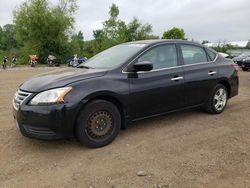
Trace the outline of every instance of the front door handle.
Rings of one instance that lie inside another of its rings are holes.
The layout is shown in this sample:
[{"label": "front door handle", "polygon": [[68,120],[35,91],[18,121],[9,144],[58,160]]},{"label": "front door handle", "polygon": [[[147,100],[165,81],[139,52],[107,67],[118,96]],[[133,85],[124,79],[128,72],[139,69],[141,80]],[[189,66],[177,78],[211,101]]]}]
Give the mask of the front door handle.
[{"label": "front door handle", "polygon": [[217,73],[216,71],[212,71],[208,72],[208,75],[213,75]]},{"label": "front door handle", "polygon": [[183,79],[183,77],[179,76],[178,77],[174,77],[170,79],[173,81],[178,81]]}]

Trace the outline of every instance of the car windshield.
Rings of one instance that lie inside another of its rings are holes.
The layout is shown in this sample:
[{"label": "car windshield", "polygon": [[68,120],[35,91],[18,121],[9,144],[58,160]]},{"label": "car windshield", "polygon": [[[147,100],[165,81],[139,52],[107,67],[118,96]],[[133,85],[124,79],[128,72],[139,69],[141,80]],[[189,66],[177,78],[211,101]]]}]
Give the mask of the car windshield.
[{"label": "car windshield", "polygon": [[142,48],[146,46],[146,44],[121,44],[123,45],[118,45],[108,49],[96,55],[85,62],[79,65],[78,68],[86,68],[105,69],[111,69],[115,68],[124,63],[135,54],[141,50]]}]

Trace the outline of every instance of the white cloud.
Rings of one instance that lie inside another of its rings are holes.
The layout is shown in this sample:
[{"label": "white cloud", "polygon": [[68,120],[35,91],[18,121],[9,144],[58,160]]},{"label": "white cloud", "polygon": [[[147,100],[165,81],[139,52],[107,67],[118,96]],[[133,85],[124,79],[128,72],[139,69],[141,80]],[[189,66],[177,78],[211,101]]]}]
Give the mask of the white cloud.
[{"label": "white cloud", "polygon": [[[154,34],[160,35],[166,30],[176,26],[184,29],[188,38],[198,40],[222,41],[226,40],[231,41],[246,40],[250,39],[250,24],[249,20],[250,16],[250,0],[244,0],[181,0],[177,1],[169,0],[159,0],[155,1],[149,0],[98,0],[86,0],[82,1],[78,0],[79,9],[76,15],[76,30],[82,30],[86,39],[92,39],[92,31],[101,27],[104,20],[108,18],[108,14],[109,8],[112,3],[116,3],[120,9],[120,18],[128,22],[135,16],[139,18],[144,23],[148,22],[153,25]],[[12,21],[12,9],[19,4],[20,0],[9,0],[8,4],[2,0],[0,0],[0,25],[3,25]],[[52,0],[52,2],[57,2],[57,0]]]}]

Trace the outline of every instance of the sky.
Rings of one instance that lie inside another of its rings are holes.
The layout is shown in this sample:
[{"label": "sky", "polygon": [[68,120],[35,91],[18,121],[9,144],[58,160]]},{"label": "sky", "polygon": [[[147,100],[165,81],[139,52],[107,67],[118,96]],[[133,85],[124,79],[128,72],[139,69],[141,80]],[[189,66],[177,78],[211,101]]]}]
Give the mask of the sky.
[{"label": "sky", "polygon": [[[153,34],[155,35],[162,36],[163,32],[174,27],[179,27],[185,29],[186,36],[189,40],[193,39],[199,41],[207,40],[211,42],[236,41],[250,40],[250,0],[153,0],[77,0],[78,10],[75,16],[75,31],[82,30],[84,35],[85,40],[92,39],[93,30],[100,29],[104,20],[108,19],[108,15],[109,7],[114,3],[119,6],[120,12],[119,18],[129,23],[135,16],[143,23],[150,23],[153,27]],[[0,0],[0,25],[2,26],[8,23],[12,23],[13,17],[13,11],[23,0]],[[49,0],[52,4],[57,2],[59,0]]]}]

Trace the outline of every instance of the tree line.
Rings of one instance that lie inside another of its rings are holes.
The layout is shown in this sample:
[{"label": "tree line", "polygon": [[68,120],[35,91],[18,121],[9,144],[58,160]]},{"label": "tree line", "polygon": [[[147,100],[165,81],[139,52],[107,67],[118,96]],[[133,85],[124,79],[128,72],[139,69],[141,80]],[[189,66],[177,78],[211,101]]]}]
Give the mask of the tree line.
[{"label": "tree line", "polygon": [[63,63],[74,54],[78,54],[78,56],[83,56],[90,57],[108,48],[118,44],[131,41],[151,39],[157,39],[161,38],[166,39],[186,39],[184,30],[176,27],[164,32],[162,37],[157,36],[152,34],[153,30],[152,25],[148,23],[142,23],[139,19],[135,17],[128,23],[127,23],[119,18],[119,7],[115,4],[111,4],[109,12],[109,18],[102,23],[102,28],[93,31],[93,40],[84,40],[83,31],[75,32],[74,27],[75,21],[74,16],[77,10],[77,4],[76,0],[59,0],[57,4],[53,5],[49,3],[49,0],[27,0],[13,11],[13,24],[7,24],[2,27],[0,25],[0,54],[3,58],[4,54],[9,57],[16,55],[19,60],[18,62],[22,64],[28,63],[28,54],[36,54],[39,58],[39,62],[44,63],[49,55],[53,55],[57,57],[59,61]]},{"label": "tree line", "polygon": [[[134,18],[131,22],[127,23],[119,18],[119,7],[113,3],[110,7],[109,14],[109,18],[102,23],[102,28],[93,31],[93,40],[84,41],[83,31],[74,32],[74,23],[75,25],[74,15],[77,10],[77,5],[76,0],[59,0],[58,4],[54,5],[50,4],[48,0],[28,0],[21,4],[18,8],[14,10],[13,15],[14,19],[12,24],[7,24],[0,28],[0,54],[3,58],[4,55],[10,57],[14,55],[18,57],[20,63],[28,63],[28,54],[36,54],[39,58],[39,62],[45,62],[48,55],[55,55],[61,62],[65,62],[68,58],[74,54],[78,54],[78,56],[83,56],[90,57],[108,48],[121,43],[138,40],[153,39],[158,39],[159,37],[152,34],[152,25],[147,23],[143,24],[138,18]],[[162,38],[185,38],[185,34],[182,29],[174,28],[168,32],[165,32]]]}]

